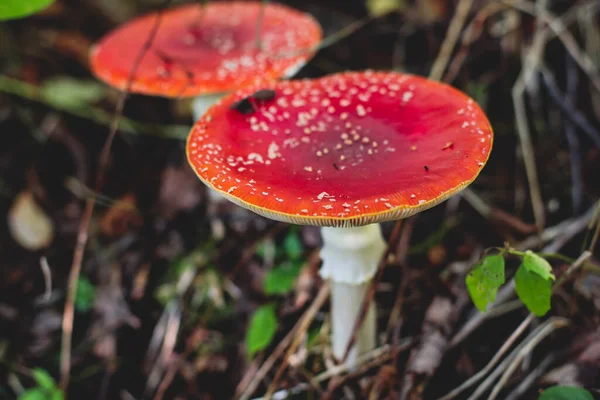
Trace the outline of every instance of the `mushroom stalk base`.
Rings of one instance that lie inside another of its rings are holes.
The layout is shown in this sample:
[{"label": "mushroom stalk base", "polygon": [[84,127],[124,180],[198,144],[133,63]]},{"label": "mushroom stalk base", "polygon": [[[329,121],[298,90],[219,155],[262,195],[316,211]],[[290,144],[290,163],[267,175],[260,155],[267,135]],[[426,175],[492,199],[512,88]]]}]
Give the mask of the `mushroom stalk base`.
[{"label": "mushroom stalk base", "polygon": [[[322,228],[323,246],[321,253],[323,264],[320,272],[322,277],[331,280],[331,303],[332,343],[333,353],[336,358],[341,360],[351,337],[354,324],[360,313],[361,306],[371,280],[376,272],[378,264],[385,251],[386,244],[383,238],[379,223],[362,227],[346,228]],[[376,344],[376,318],[375,305],[371,304],[361,327],[357,333],[355,344],[351,350],[346,361],[349,365],[355,364],[358,356],[373,349]]]}]

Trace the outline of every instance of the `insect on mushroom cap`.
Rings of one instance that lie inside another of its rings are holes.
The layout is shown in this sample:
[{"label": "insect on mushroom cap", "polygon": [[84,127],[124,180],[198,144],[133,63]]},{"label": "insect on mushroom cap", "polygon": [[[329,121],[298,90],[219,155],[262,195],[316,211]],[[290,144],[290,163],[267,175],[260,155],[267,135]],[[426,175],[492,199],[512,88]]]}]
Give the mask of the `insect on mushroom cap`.
[{"label": "insect on mushroom cap", "polygon": [[[188,138],[187,147],[188,160],[201,180],[234,202],[268,218],[299,224],[326,226],[357,226],[407,217],[438,204],[466,187],[477,177],[489,157],[493,140],[492,128],[480,107],[466,95],[450,86],[415,76],[390,72],[365,71],[336,74],[313,80],[284,81],[245,89],[232,94],[210,109],[194,126]],[[253,107],[242,112],[235,105],[248,100]],[[270,90],[271,96],[255,98],[253,94]]]},{"label": "insect on mushroom cap", "polygon": [[[92,48],[90,60],[92,70],[100,79],[117,88],[125,89],[139,54],[146,45],[158,21],[156,35],[135,70],[131,85],[131,92],[169,97],[186,97],[232,91],[248,85],[259,84],[292,75],[313,55],[322,38],[322,33],[319,25],[312,16],[276,3],[264,4],[264,16],[260,25],[261,2],[232,1],[228,2],[211,2],[206,5],[190,4],[138,17],[111,32]],[[261,30],[261,48],[257,47],[256,36],[257,29]]]}]

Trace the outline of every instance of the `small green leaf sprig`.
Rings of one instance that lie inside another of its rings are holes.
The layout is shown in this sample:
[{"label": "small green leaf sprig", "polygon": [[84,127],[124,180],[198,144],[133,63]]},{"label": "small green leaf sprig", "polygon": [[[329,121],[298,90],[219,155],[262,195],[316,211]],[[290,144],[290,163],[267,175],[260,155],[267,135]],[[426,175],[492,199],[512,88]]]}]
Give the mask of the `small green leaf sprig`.
[{"label": "small green leaf sprig", "polygon": [[500,254],[486,255],[471,271],[466,278],[467,289],[474,304],[480,311],[485,311],[490,303],[495,301],[498,290],[505,282],[505,255],[512,255],[522,259],[514,277],[516,293],[528,310],[537,316],[543,316],[551,309],[552,286],[556,279],[551,266],[545,257],[551,257],[547,255],[541,255],[530,250],[523,252],[508,248],[499,248]]}]

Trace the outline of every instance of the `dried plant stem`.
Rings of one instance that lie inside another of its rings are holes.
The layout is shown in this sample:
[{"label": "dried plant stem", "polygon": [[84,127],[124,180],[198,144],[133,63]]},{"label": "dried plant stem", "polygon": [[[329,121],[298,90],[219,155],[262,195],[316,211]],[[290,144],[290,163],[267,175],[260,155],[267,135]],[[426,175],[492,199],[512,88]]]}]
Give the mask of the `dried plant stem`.
[{"label": "dried plant stem", "polygon": [[50,300],[52,289],[52,280],[51,269],[48,262],[46,257],[42,256],[40,259],[40,265],[43,275],[44,275],[45,289],[44,295],[42,299],[43,302],[46,302]]},{"label": "dried plant stem", "polygon": [[[595,89],[600,92],[600,73],[597,67],[588,54],[581,49],[573,36],[565,27],[563,21],[563,17],[557,18],[545,9],[547,7],[539,7],[537,3],[522,0],[517,2],[513,0],[504,0],[505,3],[523,12],[534,16],[547,25],[546,28],[539,30],[547,42],[550,32],[557,36],[567,51],[579,66],[588,76]],[[562,15],[570,15],[568,12]]]},{"label": "dried plant stem", "polygon": [[499,394],[502,388],[506,383],[512,374],[522,361],[526,355],[530,354],[537,344],[552,332],[557,329],[565,327],[569,325],[569,321],[562,318],[552,318],[547,321],[545,326],[517,353],[515,358],[510,363],[489,396],[487,400],[495,400]]},{"label": "dried plant stem", "polygon": [[[74,313],[74,305],[77,287],[88,237],[89,229],[97,196],[93,195],[87,198],[78,231],[71,268],[68,279],[67,293],[62,323],[62,335],[60,369],[61,374],[59,387],[64,393],[66,399],[70,376],[72,337]],[[99,193],[102,189],[105,175],[109,162],[110,151],[117,131],[124,107],[136,70],[144,55],[149,49],[156,35],[162,19],[162,14],[158,13],[153,27],[144,45],[137,55],[129,75],[127,84],[117,103],[114,116],[110,126],[109,134],[100,153],[98,170],[96,177],[95,192]]]},{"label": "dried plant stem", "polygon": [[549,366],[556,360],[556,356],[554,354],[550,354],[544,358],[528,376],[524,379],[519,384],[512,392],[508,394],[505,400],[517,400],[522,399],[525,393],[536,383],[537,379],[541,377]]},{"label": "dried plant stem", "polygon": [[460,0],[450,24],[440,51],[434,63],[430,73],[429,78],[435,80],[441,80],[447,65],[452,55],[453,50],[456,44],[467,19],[470,10],[473,4],[473,0]]},{"label": "dried plant stem", "polygon": [[[596,208],[596,213],[592,223],[594,223],[596,227],[594,231],[594,234],[591,241],[590,242],[588,249],[589,252],[593,252],[595,248],[599,238],[600,234],[600,201],[598,201]],[[594,228],[593,227],[593,224],[591,224],[590,229]]]},{"label": "dried plant stem", "polygon": [[438,400],[449,400],[455,397],[462,392],[472,386],[489,372],[504,355],[521,335],[534,319],[533,314],[530,314],[517,328],[505,342],[494,356],[485,367],[466,381]]},{"label": "dried plant stem", "polygon": [[[262,364],[251,378],[244,377],[236,390],[236,398],[243,400],[247,400],[256,390],[259,384],[274,365],[277,360],[280,356],[292,342],[296,333],[301,326],[303,321],[302,317],[279,343],[274,350]],[[320,308],[327,298],[322,299],[318,294],[312,304],[316,303],[318,298],[320,303],[317,308]],[[249,382],[245,385],[243,384],[247,381]],[[327,285],[327,292],[329,289]],[[320,291],[324,290],[322,287]]]},{"label": "dried plant stem", "polygon": [[324,283],[315,299],[309,308],[303,315],[300,323],[296,331],[295,336],[288,350],[282,363],[277,371],[273,380],[269,386],[264,397],[265,400],[270,400],[284,371],[287,367],[291,355],[294,354],[301,341],[302,336],[303,337],[318,311],[329,296],[330,292],[330,286],[328,282]]},{"label": "dried plant stem", "polygon": [[[534,216],[536,225],[539,230],[543,229],[545,222],[545,215],[544,206],[538,176],[535,158],[535,152],[533,146],[526,113],[525,99],[524,97],[526,88],[533,84],[537,70],[542,58],[545,47],[547,34],[543,27],[538,22],[531,46],[524,57],[522,70],[515,84],[512,89],[512,94],[518,135],[521,146],[523,159],[526,171]],[[546,8],[548,0],[539,0],[536,4],[536,10],[542,10]]]}]

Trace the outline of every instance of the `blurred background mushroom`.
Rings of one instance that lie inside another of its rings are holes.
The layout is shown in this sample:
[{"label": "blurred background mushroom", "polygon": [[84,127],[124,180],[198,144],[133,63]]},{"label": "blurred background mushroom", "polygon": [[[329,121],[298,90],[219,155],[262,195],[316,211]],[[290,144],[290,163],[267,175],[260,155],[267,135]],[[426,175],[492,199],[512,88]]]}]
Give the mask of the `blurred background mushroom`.
[{"label": "blurred background mushroom", "polygon": [[[92,70],[96,76],[111,85],[122,90],[126,89],[131,79],[129,90],[134,93],[177,98],[193,97],[192,107],[194,119],[200,118],[206,110],[226,93],[254,84],[258,84],[292,76],[313,56],[322,37],[321,29],[317,21],[310,15],[277,3],[253,1],[235,1],[190,4],[144,15],[136,18],[115,29],[99,41],[91,50],[90,61]],[[223,224],[217,214],[221,196],[209,190],[207,200],[213,236],[219,241],[225,234]],[[148,35],[156,29],[156,38],[148,44]],[[137,59],[139,51],[147,46],[148,50],[141,59]],[[137,63],[133,76],[132,69]]]}]

